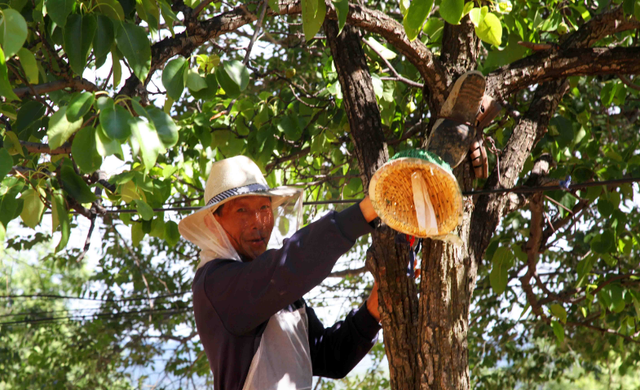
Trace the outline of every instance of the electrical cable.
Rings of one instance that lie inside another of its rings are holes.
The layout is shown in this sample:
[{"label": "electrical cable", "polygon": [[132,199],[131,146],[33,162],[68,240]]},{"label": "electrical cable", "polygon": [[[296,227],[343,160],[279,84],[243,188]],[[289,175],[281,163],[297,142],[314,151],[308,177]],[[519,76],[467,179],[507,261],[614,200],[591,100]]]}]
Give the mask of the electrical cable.
[{"label": "electrical cable", "polygon": [[[628,183],[640,182],[640,177],[628,178],[580,183],[564,186],[559,185],[551,186],[543,186],[527,187],[523,186],[511,188],[502,188],[472,191],[464,191],[461,193],[465,196],[512,193],[532,193],[544,191],[548,191],[563,190],[567,191],[591,187],[602,186],[616,185]],[[348,204],[361,202],[362,198],[356,199],[316,201],[303,202],[303,206],[334,204]],[[153,212],[176,211],[196,211],[202,207],[171,207],[169,208],[155,208]],[[138,209],[109,209],[105,212],[108,214],[131,213],[138,213]]]},{"label": "electrical cable", "polygon": [[111,313],[98,313],[83,315],[74,315],[59,317],[52,317],[36,319],[29,319],[14,321],[0,322],[0,326],[5,325],[30,324],[42,323],[59,322],[65,320],[76,320],[76,321],[88,319],[93,319],[105,317],[113,317],[154,314],[173,314],[186,312],[193,310],[192,305],[184,308],[156,309],[147,309],[134,311]]}]

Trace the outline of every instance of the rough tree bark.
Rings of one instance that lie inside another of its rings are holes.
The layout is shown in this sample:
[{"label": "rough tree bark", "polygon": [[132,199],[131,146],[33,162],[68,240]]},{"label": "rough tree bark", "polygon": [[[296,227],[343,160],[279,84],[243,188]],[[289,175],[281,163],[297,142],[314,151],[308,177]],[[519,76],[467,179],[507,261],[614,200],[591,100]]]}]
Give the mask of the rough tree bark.
[{"label": "rough tree bark", "polygon": [[[379,284],[379,295],[380,309],[387,355],[391,373],[391,384],[393,389],[415,389],[419,384],[418,379],[422,370],[419,360],[418,327],[418,305],[416,284],[407,274],[409,246],[396,241],[397,232],[385,226],[381,226],[373,233],[373,244],[367,255],[367,263]],[[346,111],[365,190],[373,173],[389,159],[382,129],[381,118],[358,30],[347,25],[339,36],[336,22],[328,20],[323,24],[342,88]]]}]

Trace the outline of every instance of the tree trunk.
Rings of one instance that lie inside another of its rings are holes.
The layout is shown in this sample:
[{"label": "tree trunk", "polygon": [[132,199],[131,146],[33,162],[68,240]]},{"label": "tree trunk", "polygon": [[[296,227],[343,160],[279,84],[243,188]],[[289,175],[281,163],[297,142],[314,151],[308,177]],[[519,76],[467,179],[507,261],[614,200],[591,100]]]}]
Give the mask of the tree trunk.
[{"label": "tree trunk", "polygon": [[[465,390],[470,389],[468,335],[469,309],[482,256],[504,212],[507,196],[501,194],[465,198],[463,219],[454,233],[459,235],[463,245],[428,239],[424,239],[421,278],[419,286],[406,274],[410,250],[402,235],[385,226],[379,227],[373,234],[373,244],[367,254],[367,264],[379,284],[379,298],[386,353],[389,363],[391,389]],[[372,83],[357,29],[347,25],[339,36],[336,21],[325,20],[324,27],[342,88],[345,105],[365,192],[371,176],[389,158]],[[494,169],[484,188],[508,188],[513,187],[533,146],[543,133],[564,91],[562,80],[541,85],[533,96],[531,107],[518,123],[501,156],[502,167],[501,178]],[[480,47],[469,20],[463,20],[463,26],[446,26],[441,66],[447,69],[446,81],[450,84],[463,73],[475,66]],[[474,178],[469,162],[464,162],[454,172],[462,190],[472,190]],[[425,96],[447,96],[446,85],[440,90],[424,90]],[[430,107],[433,118],[437,117],[438,107]]]},{"label": "tree trunk", "polygon": [[[421,370],[418,339],[418,304],[416,283],[407,275],[407,266],[410,252],[408,244],[396,240],[398,233],[385,226],[380,226],[373,234],[373,244],[367,255],[367,264],[379,284],[379,301],[386,351],[390,367],[391,387],[395,389],[418,389]],[[372,174],[389,159],[382,127],[380,114],[361,43],[361,39],[357,29],[347,25],[339,36],[336,22],[327,20],[324,27],[342,88],[345,104],[365,192]]]}]

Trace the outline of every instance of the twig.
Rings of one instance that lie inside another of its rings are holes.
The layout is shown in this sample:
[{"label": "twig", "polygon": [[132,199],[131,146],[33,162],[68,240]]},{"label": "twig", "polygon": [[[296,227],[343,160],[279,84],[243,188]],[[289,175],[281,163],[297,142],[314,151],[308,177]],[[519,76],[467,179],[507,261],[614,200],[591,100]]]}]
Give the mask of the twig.
[{"label": "twig", "polygon": [[193,17],[196,18],[203,9],[211,3],[221,1],[219,0],[204,0],[194,9],[193,13]]},{"label": "twig", "polygon": [[59,80],[47,83],[36,85],[29,87],[23,87],[14,89],[13,92],[20,98],[29,96],[33,93],[39,95],[43,95],[48,93],[66,88],[71,88],[77,91],[84,90],[95,92],[100,89],[94,84],[83,78],[74,78],[69,80]]},{"label": "twig", "polygon": [[390,145],[394,145],[399,143],[405,140],[410,138],[419,133],[423,130],[423,123],[421,118],[419,121],[403,134],[401,138],[397,139],[389,140],[387,140],[387,144]]},{"label": "twig", "polygon": [[[150,288],[145,275],[142,269],[140,260],[131,247],[127,243],[120,233],[115,229],[114,229],[121,239],[124,245],[133,258],[136,264],[140,271],[142,279],[145,285],[147,292],[148,299],[150,308],[153,312],[154,308],[154,302],[151,293]],[[149,321],[152,322],[152,314],[150,311],[149,316]]]},{"label": "twig", "polygon": [[639,86],[635,84],[629,79],[625,76],[621,74],[617,74],[618,77],[624,84],[633,89],[636,90],[640,91],[640,86]]},{"label": "twig", "polygon": [[253,35],[246,50],[245,56],[243,60],[243,64],[247,66],[253,46],[259,35],[261,30],[263,21],[266,14],[266,10],[268,5],[267,0],[263,0],[261,13],[256,23],[255,30]]},{"label": "twig", "polygon": [[542,51],[552,49],[557,46],[553,44],[548,44],[536,43],[520,41],[519,40],[518,44],[532,50],[533,51]]},{"label": "twig", "polygon": [[323,106],[313,105],[302,100],[295,92],[290,83],[288,86],[296,100],[308,107],[313,108],[318,108],[323,109],[321,108],[325,108],[328,106]]},{"label": "twig", "polygon": [[367,271],[366,266],[364,266],[359,268],[353,269],[348,269],[340,271],[333,272],[328,276],[331,277],[340,277],[340,278],[348,276],[354,276],[359,275]]},{"label": "twig", "polygon": [[390,63],[387,59],[383,57],[381,53],[375,48],[365,39],[363,39],[363,42],[382,59],[391,72],[396,78],[381,77],[382,80],[387,80],[400,81],[410,86],[416,87],[422,89],[424,88],[424,85],[413,81],[406,78],[400,75]]},{"label": "twig", "polygon": [[27,149],[28,152],[41,154],[42,153],[52,155],[69,154],[71,151],[71,146],[68,142],[58,148],[53,150],[50,149],[49,145],[40,143],[30,142],[20,140],[20,144]]},{"label": "twig", "polygon": [[97,213],[92,213],[92,216],[89,218],[91,222],[90,225],[89,229],[85,242],[82,253],[79,255],[76,261],[78,263],[83,260],[83,259],[87,253],[90,247],[90,242],[93,230],[94,230]]}]

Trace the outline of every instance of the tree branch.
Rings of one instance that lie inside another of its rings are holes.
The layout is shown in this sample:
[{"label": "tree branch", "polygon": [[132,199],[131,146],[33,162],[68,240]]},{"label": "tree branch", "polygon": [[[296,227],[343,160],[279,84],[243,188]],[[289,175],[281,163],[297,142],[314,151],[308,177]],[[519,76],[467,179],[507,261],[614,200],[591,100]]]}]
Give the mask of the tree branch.
[{"label": "tree branch", "polygon": [[37,143],[33,142],[29,142],[20,140],[20,144],[27,149],[30,153],[42,154],[42,153],[51,155],[68,154],[71,152],[71,145],[68,143],[66,143],[57,149],[51,150],[48,144]]},{"label": "tree branch", "polygon": [[[563,80],[543,84],[537,88],[530,106],[526,114],[521,116],[515,127],[512,135],[507,142],[501,158],[501,164],[504,168],[499,178],[495,167],[483,189],[512,188],[518,178],[526,159],[529,155],[535,143],[546,131],[548,124],[568,86]],[[508,202],[509,198],[504,195],[492,194],[479,197],[476,203],[475,209],[471,217],[471,226],[476,227],[470,231],[469,245],[469,253],[476,267],[478,266]]]},{"label": "tree branch", "polygon": [[598,48],[570,49],[559,51],[547,51],[536,53],[528,57],[503,67],[491,73],[487,78],[487,89],[501,96],[507,96],[531,85],[572,76],[597,75],[604,74],[640,74],[640,47],[618,47],[616,48]]},{"label": "tree branch", "polygon": [[99,88],[94,84],[83,78],[75,78],[68,80],[59,80],[47,83],[36,85],[32,85],[29,87],[22,87],[14,89],[13,91],[20,99],[28,96],[32,96],[34,92],[38,95],[43,95],[55,91],[67,88],[70,88],[76,91],[82,91],[84,90],[92,92],[99,91]]},{"label": "tree branch", "polygon": [[[505,96],[529,85],[542,82],[551,78],[542,77],[533,81],[538,75],[530,78],[526,85],[519,84],[515,88],[509,85],[522,76],[520,70],[538,71],[553,61],[563,56],[565,51],[580,48],[587,48],[609,35],[623,31],[640,28],[640,22],[625,15],[621,5],[614,10],[595,16],[583,25],[575,32],[564,37],[555,51],[553,49],[537,52],[530,56],[495,71],[487,76],[487,92],[496,91]],[[585,64],[573,63],[573,67],[578,67]],[[566,77],[562,75],[557,75],[551,79]],[[602,73],[615,73],[614,69]],[[518,74],[507,75],[511,71]],[[581,73],[565,75],[580,75]],[[594,72],[585,74],[599,74]]]},{"label": "tree branch", "polygon": [[[386,58],[370,43],[366,39],[361,40],[373,51],[379,56],[386,65],[391,72],[395,76],[395,80],[400,81],[410,86],[420,88],[424,88],[424,84],[418,83],[408,79],[400,75]],[[384,79],[390,79],[388,78],[381,78]]]},{"label": "tree branch", "polygon": [[348,269],[340,271],[333,272],[328,276],[331,277],[338,277],[342,278],[348,276],[356,276],[364,273],[367,271],[366,266],[364,266],[359,268],[353,269]]}]

